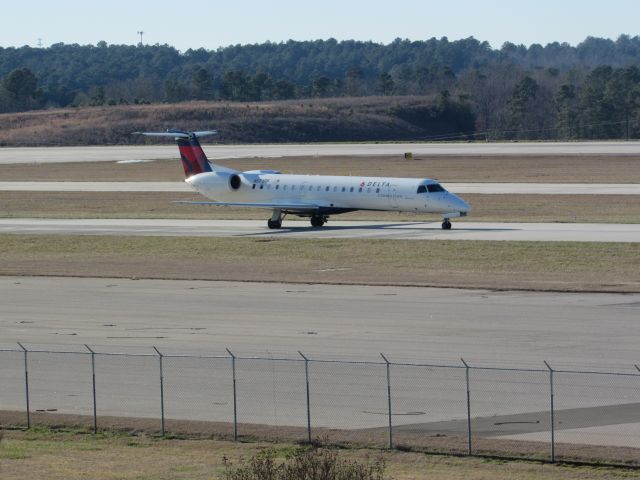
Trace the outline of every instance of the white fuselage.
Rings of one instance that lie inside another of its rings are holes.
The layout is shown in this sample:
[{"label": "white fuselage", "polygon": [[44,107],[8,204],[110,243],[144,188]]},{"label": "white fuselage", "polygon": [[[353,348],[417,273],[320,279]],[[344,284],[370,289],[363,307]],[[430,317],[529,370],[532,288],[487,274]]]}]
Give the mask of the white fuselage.
[{"label": "white fuselage", "polygon": [[[313,204],[328,211],[370,210],[427,213],[435,213],[450,217],[466,215],[469,209],[468,204],[455,195],[443,189],[436,180],[383,177],[303,175],[293,175],[267,171],[239,172],[214,171],[191,176],[185,180],[197,191],[207,197],[218,202],[251,203]],[[239,177],[232,180],[231,176]]]}]

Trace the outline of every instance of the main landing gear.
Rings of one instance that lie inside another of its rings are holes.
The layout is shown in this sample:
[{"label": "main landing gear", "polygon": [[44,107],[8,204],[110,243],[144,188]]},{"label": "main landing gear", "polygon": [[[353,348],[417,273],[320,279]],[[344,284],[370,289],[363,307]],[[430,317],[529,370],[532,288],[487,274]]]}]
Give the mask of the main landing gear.
[{"label": "main landing gear", "polygon": [[312,227],[322,227],[327,220],[327,217],[322,215],[315,215],[315,214],[311,216],[310,221]]},{"label": "main landing gear", "polygon": [[451,221],[450,223],[449,219],[445,218],[443,221],[442,225],[442,229],[445,230],[450,230],[452,226]]},{"label": "main landing gear", "polygon": [[[282,222],[284,215],[281,211],[275,210],[272,215],[272,217],[268,220],[267,225],[269,229],[280,229],[282,226]],[[310,218],[310,222],[312,227],[317,228],[321,227],[328,221],[328,217],[324,215],[317,214],[313,214]]]},{"label": "main landing gear", "polygon": [[268,221],[267,224],[269,229],[280,229],[282,226],[282,220],[284,216],[280,210],[274,210],[272,216]]}]

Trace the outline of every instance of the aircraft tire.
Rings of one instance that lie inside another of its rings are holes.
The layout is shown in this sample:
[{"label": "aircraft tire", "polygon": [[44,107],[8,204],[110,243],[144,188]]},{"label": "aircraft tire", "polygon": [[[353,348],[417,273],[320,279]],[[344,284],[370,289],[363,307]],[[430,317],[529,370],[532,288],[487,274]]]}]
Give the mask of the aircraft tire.
[{"label": "aircraft tire", "polygon": [[452,226],[451,222],[447,219],[445,219],[442,224],[442,229],[445,230],[450,230]]},{"label": "aircraft tire", "polygon": [[282,222],[276,220],[276,221],[269,219],[267,224],[269,229],[280,229],[282,225]]},{"label": "aircraft tire", "polygon": [[323,217],[314,215],[315,216],[312,216],[310,221],[312,226],[313,227],[317,227],[315,228],[321,227],[324,225],[325,221]]}]

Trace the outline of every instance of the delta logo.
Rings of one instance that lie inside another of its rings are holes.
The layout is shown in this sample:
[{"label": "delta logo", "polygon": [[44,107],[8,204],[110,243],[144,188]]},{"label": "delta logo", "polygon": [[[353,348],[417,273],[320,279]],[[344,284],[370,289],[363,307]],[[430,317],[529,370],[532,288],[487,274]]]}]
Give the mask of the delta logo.
[{"label": "delta logo", "polygon": [[370,182],[361,181],[360,185],[359,185],[361,188],[366,186],[369,187],[390,187],[390,182],[380,182],[368,181]]}]

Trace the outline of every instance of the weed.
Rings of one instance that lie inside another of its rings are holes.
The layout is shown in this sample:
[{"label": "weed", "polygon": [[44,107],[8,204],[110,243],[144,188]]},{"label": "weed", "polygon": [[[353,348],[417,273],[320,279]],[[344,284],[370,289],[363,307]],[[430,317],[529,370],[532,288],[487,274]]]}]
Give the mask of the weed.
[{"label": "weed", "polygon": [[242,465],[234,467],[226,457],[223,462],[225,466],[224,479],[229,480],[297,480],[301,479],[310,480],[385,480],[384,474],[385,464],[383,459],[379,458],[373,461],[360,462],[341,458],[336,450],[324,448],[306,447],[297,447],[287,456],[283,462],[278,462],[273,449],[267,449],[254,456]]}]

